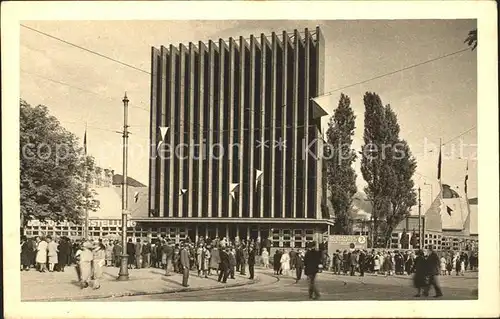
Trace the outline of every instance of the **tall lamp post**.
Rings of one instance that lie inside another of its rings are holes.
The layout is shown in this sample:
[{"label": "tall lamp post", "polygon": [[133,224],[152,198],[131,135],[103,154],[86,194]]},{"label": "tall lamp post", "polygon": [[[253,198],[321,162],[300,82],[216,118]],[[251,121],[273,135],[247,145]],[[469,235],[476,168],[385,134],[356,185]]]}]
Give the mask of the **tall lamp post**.
[{"label": "tall lamp post", "polygon": [[124,109],[124,122],[122,135],[123,139],[123,160],[122,203],[122,251],[120,269],[119,274],[117,279],[121,281],[129,280],[128,265],[128,257],[126,249],[127,245],[127,219],[128,199],[127,170],[128,148],[128,103],[129,101],[126,94],[123,99]]}]

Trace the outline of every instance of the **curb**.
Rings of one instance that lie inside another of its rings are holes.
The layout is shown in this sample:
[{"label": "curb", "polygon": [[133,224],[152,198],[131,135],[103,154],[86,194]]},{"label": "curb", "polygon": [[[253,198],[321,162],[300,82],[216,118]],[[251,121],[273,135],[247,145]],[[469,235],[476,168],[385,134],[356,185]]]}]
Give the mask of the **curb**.
[{"label": "curb", "polygon": [[199,291],[210,290],[220,290],[228,288],[238,287],[250,285],[258,283],[260,281],[258,278],[248,282],[238,283],[222,286],[211,286],[194,288],[186,287],[174,289],[165,291],[145,292],[126,292],[122,293],[101,295],[87,296],[70,297],[60,298],[52,298],[34,299],[22,300],[22,302],[45,302],[49,301],[54,302],[75,301],[88,300],[105,299],[120,297],[137,296],[152,295],[169,294],[178,293]]}]

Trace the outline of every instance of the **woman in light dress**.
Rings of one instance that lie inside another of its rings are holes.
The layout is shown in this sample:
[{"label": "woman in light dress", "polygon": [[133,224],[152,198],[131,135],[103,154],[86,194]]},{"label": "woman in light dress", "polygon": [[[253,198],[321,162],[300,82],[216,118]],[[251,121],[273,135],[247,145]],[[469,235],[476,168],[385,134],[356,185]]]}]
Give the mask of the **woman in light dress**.
[{"label": "woman in light dress", "polygon": [[42,272],[46,272],[47,254],[48,245],[44,238],[42,237],[38,243],[37,246],[36,251],[37,249],[36,258],[36,262],[38,269],[38,271]]},{"label": "woman in light dress", "polygon": [[106,258],[106,248],[102,242],[97,242],[99,243],[94,243],[93,254],[93,261],[92,266],[93,276],[92,276],[94,280],[93,284],[93,288],[95,289],[99,289],[100,287],[100,281],[98,281],[102,278],[103,272],[103,267],[105,266]]},{"label": "woman in light dress", "polygon": [[440,265],[441,275],[445,276],[447,271],[446,268],[447,264],[446,259],[444,255],[445,254],[443,254],[440,259]]},{"label": "woman in light dress", "polygon": [[54,267],[58,262],[58,243],[49,236],[47,236],[48,243],[47,246],[47,252],[48,260],[49,272],[53,272],[54,271]]},{"label": "woman in light dress", "polygon": [[283,274],[288,275],[289,275],[290,267],[290,257],[287,250],[285,250],[282,256],[280,261],[281,263],[281,269]]},{"label": "woman in light dress", "polygon": [[89,287],[92,275],[92,264],[94,256],[93,250],[94,248],[93,244],[89,241],[85,241],[82,245],[82,249],[78,252],[79,262],[80,281],[82,290]]},{"label": "woman in light dress", "polygon": [[378,275],[380,270],[381,264],[381,258],[380,253],[377,252],[374,256],[374,272],[377,276]]},{"label": "woman in light dress", "polygon": [[262,253],[262,262],[265,269],[266,267],[266,270],[269,266],[269,253],[266,248],[263,248]]},{"label": "woman in light dress", "polygon": [[106,262],[106,266],[111,267],[113,264],[113,247],[114,249],[113,241],[110,240],[110,241],[105,244],[106,249],[105,250]]}]

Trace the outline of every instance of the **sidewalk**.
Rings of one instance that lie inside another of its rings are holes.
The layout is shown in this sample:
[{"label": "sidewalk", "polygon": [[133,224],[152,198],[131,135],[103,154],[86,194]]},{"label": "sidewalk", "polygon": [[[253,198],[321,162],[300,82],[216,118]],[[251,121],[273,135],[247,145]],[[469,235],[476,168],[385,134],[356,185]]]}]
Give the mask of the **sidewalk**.
[{"label": "sidewalk", "polygon": [[167,277],[161,269],[153,268],[129,270],[129,281],[117,281],[116,279],[119,269],[114,267],[105,267],[100,289],[95,290],[91,288],[81,289],[77,277],[75,267],[66,267],[65,272],[41,273],[33,270],[21,272],[21,301],[63,301],[97,299],[138,295],[171,293],[233,287],[253,284],[259,280],[249,280],[247,276],[236,275],[234,279],[228,279],[227,285],[217,282],[217,278],[214,274],[207,279],[198,277],[196,271],[191,271],[189,279],[189,287],[182,287],[182,274],[173,274]]}]

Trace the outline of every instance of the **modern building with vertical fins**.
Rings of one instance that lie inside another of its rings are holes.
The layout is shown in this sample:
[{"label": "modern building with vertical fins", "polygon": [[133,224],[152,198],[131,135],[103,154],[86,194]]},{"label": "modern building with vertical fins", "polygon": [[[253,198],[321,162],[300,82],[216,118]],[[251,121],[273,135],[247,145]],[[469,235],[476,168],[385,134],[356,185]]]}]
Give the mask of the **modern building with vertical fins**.
[{"label": "modern building with vertical fins", "polygon": [[152,49],[150,134],[151,154],[149,165],[149,217],[134,219],[144,228],[150,229],[153,235],[166,235],[180,240],[188,236],[195,241],[199,236],[239,238],[270,239],[275,247],[303,247],[308,240],[318,240],[329,229],[329,217],[322,213],[324,194],[321,154],[322,146],[321,117],[327,114],[311,99],[322,94],[324,89],[324,39],[319,27],[311,30],[245,36],[223,40],[164,46]]}]

